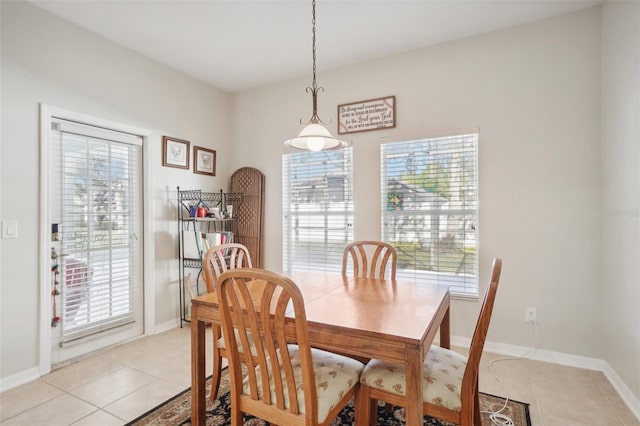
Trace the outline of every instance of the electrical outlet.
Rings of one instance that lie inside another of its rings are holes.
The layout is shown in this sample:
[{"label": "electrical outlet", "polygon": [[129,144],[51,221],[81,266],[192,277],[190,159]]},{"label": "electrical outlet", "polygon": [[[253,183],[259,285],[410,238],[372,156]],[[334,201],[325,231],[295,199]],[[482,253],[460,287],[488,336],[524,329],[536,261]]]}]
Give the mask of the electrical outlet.
[{"label": "electrical outlet", "polygon": [[530,323],[536,323],[537,317],[536,313],[536,309],[534,308],[527,307],[525,310],[525,322]]}]

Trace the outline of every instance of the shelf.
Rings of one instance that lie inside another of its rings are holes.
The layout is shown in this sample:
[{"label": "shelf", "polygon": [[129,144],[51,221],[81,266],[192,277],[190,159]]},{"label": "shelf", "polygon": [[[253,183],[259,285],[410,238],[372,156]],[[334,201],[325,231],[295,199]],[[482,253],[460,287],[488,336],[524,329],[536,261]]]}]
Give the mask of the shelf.
[{"label": "shelf", "polygon": [[198,217],[189,217],[185,218],[181,218],[180,220],[187,222],[232,222],[236,220],[237,219],[231,218],[218,218]]},{"label": "shelf", "polygon": [[[201,236],[204,234],[226,232],[237,233],[237,220],[233,218],[199,217],[190,216],[190,208],[197,206],[205,206],[211,209],[215,208],[224,213],[229,205],[236,207],[243,203],[243,193],[205,192],[198,190],[182,190],[177,186],[177,205],[178,241],[179,281],[180,325],[190,320],[190,299],[199,293],[199,289],[203,282],[203,264],[202,259],[204,243]],[[196,270],[194,278],[189,278],[194,270]],[[188,269],[192,271],[187,273]]]}]

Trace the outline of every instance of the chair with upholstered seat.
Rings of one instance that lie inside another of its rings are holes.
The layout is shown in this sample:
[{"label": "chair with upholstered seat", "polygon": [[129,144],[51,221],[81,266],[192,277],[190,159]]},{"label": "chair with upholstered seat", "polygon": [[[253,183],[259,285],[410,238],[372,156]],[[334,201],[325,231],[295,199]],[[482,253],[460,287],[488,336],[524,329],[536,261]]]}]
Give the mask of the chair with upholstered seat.
[{"label": "chair with upholstered seat", "polygon": [[394,247],[390,244],[380,241],[355,241],[345,246],[343,254],[342,275],[346,275],[350,258],[353,266],[353,274],[356,277],[371,278],[385,278],[387,267],[390,263],[391,268],[390,275],[390,279],[395,280],[396,273],[397,253]]},{"label": "chair with upholstered seat", "polygon": [[[489,325],[500,276],[502,261],[496,258],[493,262],[490,282],[486,291],[473,336],[468,358],[453,351],[432,345],[423,363],[423,410],[426,415],[464,426],[481,426],[478,381],[479,364]],[[357,425],[368,425],[375,420],[377,411],[377,399],[400,406],[406,406],[405,397],[405,365],[372,359],[367,365],[361,376],[361,387],[356,405],[356,413]]]},{"label": "chair with upholstered seat", "polygon": [[[238,268],[252,268],[252,263],[248,249],[244,245],[236,243],[230,243],[213,247],[206,252],[203,258],[203,267],[204,279],[208,293],[214,292],[217,279],[222,273],[228,270]],[[222,358],[226,356],[225,343],[222,337],[220,325],[212,325],[213,341],[213,362],[212,385],[210,399],[213,400],[217,398],[221,375],[222,365]]]},{"label": "chair with upholstered seat", "polygon": [[217,278],[224,272],[231,269],[240,268],[252,268],[252,263],[251,258],[247,247],[242,244],[236,243],[229,243],[212,247],[207,251],[203,257],[203,267],[205,283],[208,292],[214,292]]},{"label": "chair with upholstered seat", "polygon": [[[251,414],[272,424],[285,425],[328,425],[340,412],[350,399],[356,395],[363,364],[350,358],[317,349],[311,348],[304,303],[300,290],[292,280],[277,273],[258,269],[237,269],[224,272],[217,281],[217,291],[231,379],[231,425],[238,426],[242,424],[244,414]],[[248,347],[252,336],[262,336],[254,339],[256,356],[248,356],[240,348]]]},{"label": "chair with upholstered seat", "polygon": [[[366,240],[362,240],[352,242],[346,245],[343,252],[342,275],[346,276],[350,263],[352,266],[353,277],[383,279],[387,274],[387,267],[390,266],[390,270],[388,275],[391,280],[395,280],[396,276],[397,253],[394,247],[390,244],[382,241]],[[369,362],[369,358],[358,356],[354,357],[364,363]],[[388,409],[391,410],[392,406],[388,404]]]}]

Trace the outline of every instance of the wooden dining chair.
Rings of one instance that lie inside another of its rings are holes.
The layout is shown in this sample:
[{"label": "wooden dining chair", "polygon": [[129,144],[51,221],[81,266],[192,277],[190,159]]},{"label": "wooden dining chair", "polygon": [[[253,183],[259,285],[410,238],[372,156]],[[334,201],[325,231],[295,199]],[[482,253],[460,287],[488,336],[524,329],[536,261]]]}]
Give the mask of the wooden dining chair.
[{"label": "wooden dining chair", "polygon": [[395,249],[391,244],[380,241],[371,241],[364,240],[351,242],[344,249],[342,267],[342,275],[346,275],[350,258],[352,261],[354,277],[373,278],[385,278],[387,267],[390,263],[391,268],[390,275],[390,279],[395,280],[396,275],[397,253]]},{"label": "wooden dining chair", "polygon": [[[224,337],[227,345],[231,383],[231,425],[238,426],[242,424],[244,414],[250,414],[277,425],[328,425],[356,393],[363,364],[350,358],[311,348],[303,297],[297,285],[288,278],[276,273],[259,269],[235,269],[223,273],[216,282]],[[254,339],[257,356],[248,356],[241,348],[246,348],[253,336],[262,336]]]},{"label": "wooden dining chair", "polygon": [[[205,284],[208,293],[215,292],[217,278],[225,271],[238,268],[251,268],[252,264],[248,249],[244,245],[236,243],[230,243],[213,247],[206,252],[203,258],[203,272]],[[222,369],[222,358],[226,358],[226,352],[224,339],[222,337],[220,325],[212,324],[213,342],[213,362],[212,385],[210,396],[210,400],[216,400],[218,393]]]},{"label": "wooden dining chair", "polygon": [[[397,253],[394,247],[390,244],[382,241],[364,240],[352,242],[346,245],[343,252],[342,275],[346,277],[350,260],[353,267],[353,277],[384,279],[389,265],[391,268],[389,275],[390,280],[395,280],[396,276]],[[369,358],[355,356],[355,358],[362,362],[367,363]],[[393,407],[389,404],[387,408],[390,411]]]},{"label": "wooden dining chair", "polygon": [[[489,325],[500,276],[502,263],[501,259],[494,258],[490,283],[486,291],[473,336],[468,358],[453,351],[432,345],[423,364],[423,408],[424,414],[449,422],[464,426],[481,426],[478,377],[480,360]],[[372,359],[367,365],[361,376],[361,386],[356,403],[356,425],[361,426],[368,425],[377,419],[377,401],[380,400],[400,406],[406,406],[405,397],[405,365]]]},{"label": "wooden dining chair", "polygon": [[203,258],[203,267],[205,283],[208,292],[214,292],[217,279],[222,273],[230,269],[241,268],[252,268],[252,263],[251,258],[247,247],[238,243],[229,243],[212,247],[205,254]]}]

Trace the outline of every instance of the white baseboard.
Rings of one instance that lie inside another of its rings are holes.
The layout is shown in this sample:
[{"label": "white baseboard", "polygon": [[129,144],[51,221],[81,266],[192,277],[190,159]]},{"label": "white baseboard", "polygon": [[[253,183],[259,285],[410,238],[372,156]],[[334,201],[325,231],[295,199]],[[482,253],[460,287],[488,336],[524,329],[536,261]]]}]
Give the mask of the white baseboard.
[{"label": "white baseboard", "polygon": [[602,371],[609,380],[614,388],[638,420],[640,420],[640,401],[622,380],[609,363],[605,362],[604,368]]},{"label": "white baseboard", "polygon": [[[601,359],[585,357],[577,355],[537,349],[514,345],[486,341],[484,348],[487,352],[513,357],[521,357],[534,360],[579,368],[603,372],[616,391],[634,415],[640,420],[640,401],[624,382],[618,375],[609,363]],[[470,348],[471,338],[455,336],[451,336],[451,344],[455,346]]]},{"label": "white baseboard", "polygon": [[161,324],[157,324],[155,327],[154,333],[152,334],[156,334],[171,330],[180,326],[180,319],[178,318]]},{"label": "white baseboard", "polygon": [[32,381],[37,379],[41,376],[39,367],[34,367],[29,369],[13,375],[4,378],[0,380],[0,392],[3,392],[13,388]]}]

